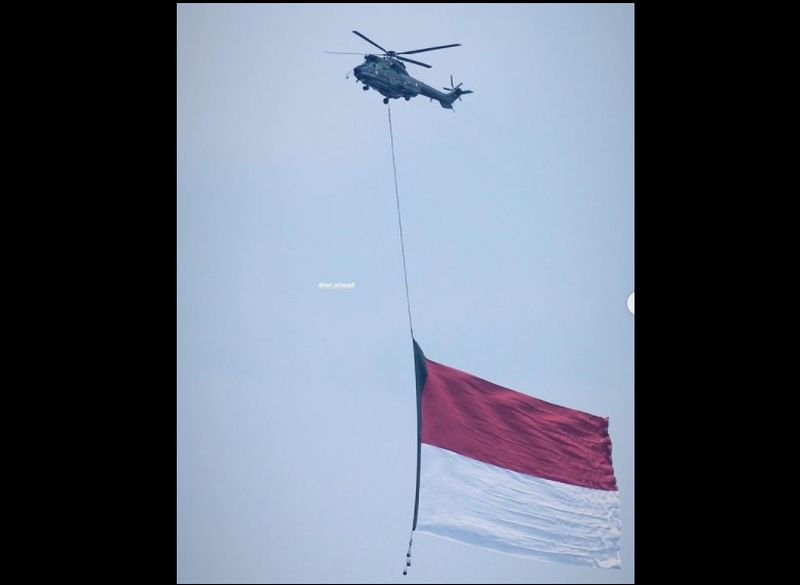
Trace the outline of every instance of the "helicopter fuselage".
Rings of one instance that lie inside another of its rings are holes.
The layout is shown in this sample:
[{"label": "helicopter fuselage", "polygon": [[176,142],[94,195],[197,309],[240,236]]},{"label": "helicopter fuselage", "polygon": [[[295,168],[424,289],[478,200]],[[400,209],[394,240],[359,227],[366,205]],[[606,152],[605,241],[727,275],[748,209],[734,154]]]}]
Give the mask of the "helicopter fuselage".
[{"label": "helicopter fuselage", "polygon": [[407,71],[403,63],[390,57],[381,57],[374,55],[367,55],[363,64],[354,68],[353,72],[356,79],[364,85],[364,89],[372,88],[385,96],[384,102],[388,103],[388,99],[396,99],[403,98],[407,100],[421,94],[438,101],[445,108],[452,109],[452,103],[458,96],[458,92],[443,93],[412,77]]}]

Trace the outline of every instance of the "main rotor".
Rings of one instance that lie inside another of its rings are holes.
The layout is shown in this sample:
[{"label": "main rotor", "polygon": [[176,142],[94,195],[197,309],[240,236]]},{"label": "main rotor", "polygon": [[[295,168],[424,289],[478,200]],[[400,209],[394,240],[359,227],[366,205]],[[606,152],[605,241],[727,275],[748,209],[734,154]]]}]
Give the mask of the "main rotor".
[{"label": "main rotor", "polygon": [[[359,32],[354,30],[352,32],[366,41],[383,51],[381,55],[387,57],[411,63],[428,68],[432,67],[427,64],[411,59],[402,56],[402,55],[413,54],[429,51],[453,47],[462,46],[459,44],[451,44],[415,50],[399,52],[388,50],[373,41]],[[361,54],[359,53],[352,53],[330,52],[325,53],[346,54]]]}]

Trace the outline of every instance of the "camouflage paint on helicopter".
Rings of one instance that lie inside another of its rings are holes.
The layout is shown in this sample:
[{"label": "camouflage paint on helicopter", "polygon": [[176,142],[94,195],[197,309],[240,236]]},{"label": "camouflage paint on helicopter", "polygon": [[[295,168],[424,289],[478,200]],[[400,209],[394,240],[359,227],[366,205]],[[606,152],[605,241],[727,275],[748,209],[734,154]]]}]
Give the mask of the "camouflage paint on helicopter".
[{"label": "camouflage paint on helicopter", "polygon": [[[457,99],[461,99],[461,95],[474,93],[470,90],[461,90],[461,83],[454,87],[452,74],[450,78],[451,84],[449,88],[445,87],[446,93],[441,92],[411,76],[402,61],[413,63],[428,68],[432,66],[402,56],[400,55],[410,54],[458,46],[460,44],[453,44],[397,53],[393,51],[387,51],[357,31],[352,32],[384,51],[382,56],[370,54],[365,56],[364,63],[354,68],[353,72],[358,82],[362,82],[364,91],[373,88],[384,96],[383,102],[388,104],[389,100],[403,98],[407,101],[420,94],[438,101],[442,107],[453,110],[452,104]],[[353,54],[351,53],[336,53],[340,54]]]}]

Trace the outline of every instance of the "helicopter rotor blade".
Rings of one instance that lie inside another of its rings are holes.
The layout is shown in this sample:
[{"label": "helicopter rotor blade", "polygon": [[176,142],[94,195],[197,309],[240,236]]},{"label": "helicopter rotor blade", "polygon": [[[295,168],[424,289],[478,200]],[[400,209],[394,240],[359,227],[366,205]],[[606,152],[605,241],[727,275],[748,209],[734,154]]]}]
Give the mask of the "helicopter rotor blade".
[{"label": "helicopter rotor blade", "polygon": [[386,53],[387,53],[391,52],[387,50],[371,40],[364,35],[354,30],[353,33],[380,49]]},{"label": "helicopter rotor blade", "polygon": [[428,48],[408,51],[401,52],[395,54],[399,55],[408,54],[412,54],[429,51],[436,50],[453,47],[462,46],[459,44],[448,44],[448,45],[432,47]]},{"label": "helicopter rotor blade", "polygon": [[449,87],[454,88],[454,83],[453,76],[451,73],[450,77],[451,85],[451,86]]},{"label": "helicopter rotor blade", "polygon": [[408,62],[428,68],[429,68],[433,67],[429,65],[424,63],[400,56],[394,56],[396,59]]}]

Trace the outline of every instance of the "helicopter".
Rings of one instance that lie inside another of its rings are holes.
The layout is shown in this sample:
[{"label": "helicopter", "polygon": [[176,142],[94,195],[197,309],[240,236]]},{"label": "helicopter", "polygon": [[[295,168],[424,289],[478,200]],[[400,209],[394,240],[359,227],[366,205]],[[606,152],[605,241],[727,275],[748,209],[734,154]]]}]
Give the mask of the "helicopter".
[{"label": "helicopter", "polygon": [[[448,93],[444,93],[410,76],[403,62],[411,63],[430,69],[430,65],[402,56],[404,55],[460,46],[460,44],[451,44],[409,51],[399,52],[387,50],[354,29],[353,33],[383,51],[381,55],[367,54],[362,64],[352,70],[357,83],[362,83],[364,92],[372,88],[384,96],[383,103],[388,104],[390,99],[403,98],[407,101],[420,94],[438,101],[443,108],[454,110],[452,105],[456,99],[461,100],[461,95],[474,93],[472,90],[461,90],[462,82],[454,86],[453,75],[450,76],[450,87],[442,88]],[[363,53],[349,53],[325,51],[330,54],[351,54],[360,55]]]}]

